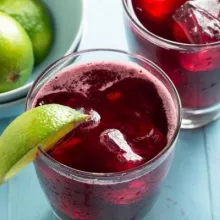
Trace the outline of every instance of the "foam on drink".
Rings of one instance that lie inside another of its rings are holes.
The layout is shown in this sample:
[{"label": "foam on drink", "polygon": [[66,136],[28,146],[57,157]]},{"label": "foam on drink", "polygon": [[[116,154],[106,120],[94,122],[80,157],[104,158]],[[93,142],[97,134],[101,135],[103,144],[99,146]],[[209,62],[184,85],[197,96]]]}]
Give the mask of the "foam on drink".
[{"label": "foam on drink", "polygon": [[[38,93],[32,105],[35,106],[37,101],[38,100],[48,94],[54,94],[58,92],[71,92],[73,91],[81,94],[86,97],[89,95],[90,91],[95,89],[102,91],[110,87],[115,83],[127,78],[140,78],[153,83],[158,93],[162,100],[164,108],[166,113],[168,124],[168,132],[167,137],[169,142],[173,135],[176,128],[177,120],[177,116],[176,107],[169,92],[162,82],[160,81],[153,75],[149,71],[138,65],[130,62],[111,62],[103,61],[101,62],[86,63],[75,65],[75,64],[66,68],[46,83],[41,89]],[[94,78],[95,77],[91,75],[93,71],[99,71],[100,69],[100,74],[106,74],[105,79],[99,82],[98,75]]]}]

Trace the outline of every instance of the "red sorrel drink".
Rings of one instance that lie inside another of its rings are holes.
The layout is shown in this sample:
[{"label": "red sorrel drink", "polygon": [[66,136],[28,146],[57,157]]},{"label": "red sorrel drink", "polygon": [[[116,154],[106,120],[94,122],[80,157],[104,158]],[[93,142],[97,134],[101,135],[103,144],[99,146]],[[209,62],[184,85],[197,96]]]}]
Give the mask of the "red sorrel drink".
[{"label": "red sorrel drink", "polygon": [[193,128],[202,126],[219,117],[220,113],[220,53],[220,5],[219,1],[213,0],[194,0],[190,1],[184,0],[123,0],[125,12],[125,21],[128,41],[131,51],[140,54],[154,62],[166,72],[175,85],[180,95],[183,107],[183,128]]},{"label": "red sorrel drink", "polygon": [[168,78],[153,64],[143,58],[132,56],[124,52],[109,50],[91,50],[70,55],[58,61],[38,79],[29,95],[27,108],[53,103],[65,105],[88,114],[90,118],[64,137],[47,153],[39,149],[39,156],[35,163],[36,170],[42,187],[55,213],[60,219],[67,220],[77,219],[82,220],[134,220],[142,219],[154,204],[161,183],[168,171],[172,160],[173,151],[180,124],[180,105],[177,93]]}]

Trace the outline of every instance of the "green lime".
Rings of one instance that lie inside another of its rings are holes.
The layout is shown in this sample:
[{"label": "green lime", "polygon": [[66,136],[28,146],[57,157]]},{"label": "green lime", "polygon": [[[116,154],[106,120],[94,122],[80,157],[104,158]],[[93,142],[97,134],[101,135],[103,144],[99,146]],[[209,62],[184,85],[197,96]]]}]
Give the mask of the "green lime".
[{"label": "green lime", "polygon": [[0,11],[2,11],[13,17],[15,19],[22,25],[28,34],[31,39],[33,47],[35,59],[35,63],[38,64],[43,61],[46,56],[48,55],[52,42],[53,35],[52,26],[50,18],[48,11],[44,5],[42,4],[40,0],[0,0]]},{"label": "green lime", "polygon": [[29,37],[26,32],[20,24],[15,20],[6,14],[1,12],[0,13],[0,93],[8,91],[19,87],[24,84],[27,80],[29,76],[32,71],[34,61],[32,45]]},{"label": "green lime", "polygon": [[24,113],[12,122],[5,130],[0,138],[0,184],[6,181],[17,173],[17,172],[35,159],[37,154],[38,148],[40,146],[46,151],[50,149],[55,143],[72,130],[74,127],[87,118],[87,116],[68,107],[60,105],[54,104],[50,104],[34,108]]}]

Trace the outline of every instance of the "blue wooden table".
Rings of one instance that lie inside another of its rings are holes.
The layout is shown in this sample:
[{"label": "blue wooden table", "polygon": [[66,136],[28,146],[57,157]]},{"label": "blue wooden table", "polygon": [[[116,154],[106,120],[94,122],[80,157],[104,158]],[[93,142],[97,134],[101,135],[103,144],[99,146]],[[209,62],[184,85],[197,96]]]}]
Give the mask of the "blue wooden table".
[{"label": "blue wooden table", "polygon": [[[201,129],[186,131],[182,131],[177,144],[174,162],[168,177],[163,185],[162,191],[159,200],[149,215],[146,219],[153,220],[220,220],[220,136],[220,120],[219,120]],[[0,220],[55,220],[55,219],[41,190],[32,164],[31,164],[6,184],[0,187]],[[117,0],[89,0],[87,3],[87,10],[86,25],[84,35],[80,49],[94,48],[99,47],[117,48],[127,50],[127,46],[123,28],[121,1]],[[5,127],[13,118],[0,120],[0,134]]]}]

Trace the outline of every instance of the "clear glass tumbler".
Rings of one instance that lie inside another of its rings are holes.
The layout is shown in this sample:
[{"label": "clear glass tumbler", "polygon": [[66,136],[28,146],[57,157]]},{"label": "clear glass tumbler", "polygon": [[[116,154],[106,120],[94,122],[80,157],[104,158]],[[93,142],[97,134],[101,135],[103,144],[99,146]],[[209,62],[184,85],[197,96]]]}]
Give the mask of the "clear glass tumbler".
[{"label": "clear glass tumbler", "polygon": [[57,61],[41,74],[34,84],[28,95],[26,109],[34,108],[33,104],[37,94],[44,84],[62,70],[68,66],[97,61],[128,62],[136,63],[145,68],[165,85],[172,99],[175,109],[173,117],[176,119],[172,135],[164,149],[155,157],[146,163],[134,169],[128,171],[113,173],[93,173],[77,170],[66,166],[58,162],[51,157],[39,147],[39,154],[34,163],[41,186],[52,208],[54,213],[59,219],[66,220],[138,220],[144,218],[153,205],[157,197],[161,184],[168,172],[172,161],[174,149],[180,128],[181,122],[181,116],[180,111],[181,107],[179,98],[175,88],[170,80],[163,71],[150,61],[144,58],[121,51],[102,49],[90,50],[74,53]]},{"label": "clear glass tumbler", "polygon": [[124,8],[124,12],[125,28],[129,47],[132,52],[143,56],[151,60],[166,72],[178,90],[181,99],[183,110],[182,128],[195,128],[203,126],[216,119],[220,116],[220,76],[219,72],[220,46],[219,42],[202,45],[186,44],[170,41],[162,38],[152,33],[142,26],[136,17],[132,8],[131,0],[122,0]]}]

